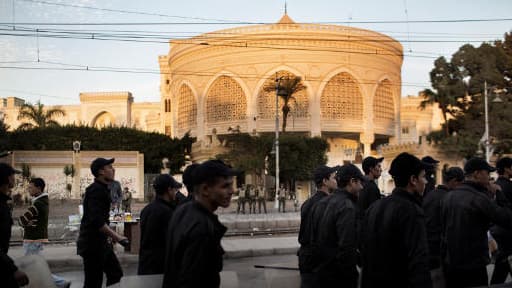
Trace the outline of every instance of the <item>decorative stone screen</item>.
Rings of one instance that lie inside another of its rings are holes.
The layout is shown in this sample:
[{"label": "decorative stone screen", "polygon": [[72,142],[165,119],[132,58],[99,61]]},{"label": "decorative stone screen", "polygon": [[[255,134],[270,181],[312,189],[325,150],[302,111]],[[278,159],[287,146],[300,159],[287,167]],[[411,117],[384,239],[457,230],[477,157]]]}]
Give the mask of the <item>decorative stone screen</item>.
[{"label": "decorative stone screen", "polygon": [[197,122],[197,105],[193,94],[191,88],[184,84],[180,86],[177,102],[178,102],[177,125],[178,129],[188,129],[196,126]]},{"label": "decorative stone screen", "polygon": [[331,120],[342,119],[361,120],[363,115],[363,99],[358,85],[354,78],[349,74],[345,72],[342,72],[331,78],[326,85],[322,93],[320,106],[321,110],[321,118]]},{"label": "decorative stone screen", "polygon": [[377,89],[374,97],[373,106],[374,119],[379,120],[394,120],[394,104],[391,83],[389,80],[383,80],[379,85]]},{"label": "decorative stone screen", "polygon": [[247,103],[246,96],[241,87],[235,80],[227,76],[221,76],[214,81],[207,94],[206,106],[207,120],[209,122],[229,121],[236,120],[242,120],[246,118]]},{"label": "decorative stone screen", "polygon": [[[264,91],[265,87],[272,87],[275,89],[276,82],[274,77],[271,79],[266,80],[260,90],[258,100],[258,114],[260,119],[275,119],[275,100],[276,94],[275,90],[269,91]],[[294,100],[289,100],[290,111],[287,117],[304,118],[308,118],[308,112],[309,102],[306,89],[293,94]],[[277,78],[283,77],[288,78],[296,77],[293,73],[286,71],[279,71],[277,74]],[[283,98],[279,97],[279,115],[282,117]]]}]

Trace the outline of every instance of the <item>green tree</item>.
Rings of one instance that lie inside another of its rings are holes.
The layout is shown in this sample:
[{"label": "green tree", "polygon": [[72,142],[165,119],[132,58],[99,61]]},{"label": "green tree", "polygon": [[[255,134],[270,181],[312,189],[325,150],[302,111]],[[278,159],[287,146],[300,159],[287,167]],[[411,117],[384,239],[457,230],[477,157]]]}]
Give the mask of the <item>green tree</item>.
[{"label": "green tree", "polygon": [[[287,133],[280,138],[280,180],[287,182],[292,182],[296,180],[312,180],[312,171],[321,164],[325,164],[327,160],[326,153],[328,148],[328,144],[326,140],[319,137],[310,137],[302,135]],[[266,166],[270,175],[275,175],[275,154],[271,153],[274,141],[273,134],[264,134],[257,136],[252,136],[245,133],[237,133],[226,137],[228,152],[216,156],[223,160],[242,171],[262,175]]]},{"label": "green tree", "polygon": [[103,151],[110,151],[114,150],[127,151],[138,151],[144,154],[144,168],[146,173],[160,173],[161,161],[164,157],[169,159],[170,169],[172,173],[177,173],[184,164],[185,160],[184,152],[186,146],[194,139],[189,137],[182,141],[182,139],[172,139],[163,134],[143,131],[127,127],[106,127],[99,129],[94,127],[84,126],[66,125],[64,126],[48,126],[43,128],[39,128],[24,130],[15,130],[7,134],[7,141],[3,144],[0,140],[0,151],[5,150],[71,150],[73,141],[77,140],[81,140],[81,150],[86,151],[96,150]]},{"label": "green tree", "polygon": [[[435,131],[429,135],[429,139],[433,141],[447,154],[469,157],[474,156],[479,149],[480,141],[484,132],[484,83],[487,82],[488,90],[489,132],[491,143],[498,154],[512,152],[512,115],[510,111],[512,100],[511,88],[512,55],[511,50],[512,38],[510,33],[506,33],[504,39],[493,43],[484,43],[477,47],[467,44],[460,47],[449,62],[438,59],[435,63],[435,70],[440,73],[438,77],[431,77],[433,88],[443,88],[438,83],[454,83],[443,87],[449,87],[454,93],[448,92],[444,94],[454,98],[449,98],[450,101],[442,102],[446,98],[430,95],[432,102],[439,103],[441,110],[443,105],[448,104],[448,112],[454,116],[445,127],[453,135],[446,134],[446,130],[442,133]],[[464,79],[466,95],[460,97],[460,79]],[[502,103],[493,103],[498,91]]]},{"label": "green tree", "polygon": [[[277,94],[283,101],[283,105],[281,109],[283,114],[282,127],[282,131],[286,133],[287,118],[289,113],[291,109],[290,105],[290,101],[292,100],[296,101],[296,99],[293,95],[297,93],[306,89],[306,87],[302,83],[302,78],[299,76],[294,76],[290,77],[284,77],[280,79],[279,84],[277,88]],[[276,93],[276,85],[272,84],[264,87],[264,92],[272,92]]]},{"label": "green tree", "polygon": [[426,88],[421,94],[424,99],[420,104],[420,109],[425,109],[429,105],[436,103],[441,110],[444,122],[445,137],[450,135],[448,121],[448,115],[454,116],[457,111],[456,107],[459,100],[464,98],[465,94],[465,89],[460,72],[449,61],[448,63],[444,57],[439,57],[434,63],[434,67],[430,74],[431,83],[436,92]]},{"label": "green tree", "polygon": [[34,105],[28,103],[24,103],[20,108],[18,116],[18,120],[26,120],[29,122],[24,122],[17,128],[22,130],[25,129],[31,129],[37,127],[43,128],[49,126],[59,126],[58,122],[54,120],[55,117],[60,116],[65,116],[65,111],[59,108],[44,109],[44,105],[39,101]]}]

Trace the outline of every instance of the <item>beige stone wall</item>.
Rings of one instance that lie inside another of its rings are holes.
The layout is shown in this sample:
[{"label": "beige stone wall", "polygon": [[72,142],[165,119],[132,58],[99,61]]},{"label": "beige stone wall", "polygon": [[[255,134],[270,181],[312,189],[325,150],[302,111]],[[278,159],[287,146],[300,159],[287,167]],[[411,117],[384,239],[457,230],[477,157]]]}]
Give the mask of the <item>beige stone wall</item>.
[{"label": "beige stone wall", "polygon": [[[78,199],[84,192],[86,187],[93,182],[94,178],[90,171],[90,164],[96,157],[115,158],[114,168],[116,169],[115,178],[121,183],[122,187],[128,187],[134,192],[133,197],[143,199],[144,195],[144,161],[143,154],[133,151],[83,151],[79,153],[75,153],[71,151],[13,151],[13,154],[1,160],[9,163],[14,167],[21,170],[22,164],[29,165],[32,176],[44,178],[47,186],[47,191],[51,198],[68,198],[69,194],[65,187],[67,183],[72,184],[71,198]],[[63,169],[67,165],[74,165],[76,172],[75,177],[66,179]],[[26,193],[26,185],[24,185],[20,175],[18,175],[17,183],[14,193]]]}]

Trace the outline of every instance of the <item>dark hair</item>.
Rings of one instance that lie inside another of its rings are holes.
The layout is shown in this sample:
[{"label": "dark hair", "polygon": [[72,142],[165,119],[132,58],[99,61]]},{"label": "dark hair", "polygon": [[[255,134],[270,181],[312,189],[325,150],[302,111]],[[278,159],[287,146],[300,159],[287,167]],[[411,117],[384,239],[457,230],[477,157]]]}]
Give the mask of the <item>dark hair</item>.
[{"label": "dark hair", "polygon": [[36,187],[40,188],[42,192],[43,190],[44,192],[45,186],[45,181],[41,178],[33,178],[30,180],[30,184],[31,183]]},{"label": "dark hair", "polygon": [[194,177],[195,179],[194,173],[195,169],[201,164],[195,163],[190,164],[192,165],[187,166],[183,173],[182,177],[182,181],[186,188],[188,192],[189,193],[193,193],[195,184]]},{"label": "dark hair", "polygon": [[168,191],[169,188],[173,188],[178,189],[182,187],[182,185],[174,179],[171,175],[167,174],[160,174],[154,179],[153,183],[153,187],[157,195],[161,195]]},{"label": "dark hair", "polygon": [[400,187],[402,188],[407,186],[409,182],[411,176],[419,176],[422,170],[426,170],[425,169],[430,166],[422,161],[414,155],[404,152],[400,154],[392,161],[389,172],[392,176],[396,187]]},{"label": "dark hair", "polygon": [[15,170],[12,166],[6,163],[0,163],[0,185],[8,184],[9,182],[8,177],[14,174],[19,173],[19,171]]},{"label": "dark hair", "polygon": [[219,179],[234,176],[236,176],[236,171],[232,169],[229,165],[225,164],[222,160],[209,160],[202,163],[194,169],[193,173],[194,179],[193,184],[198,185],[204,183],[211,185],[215,184]]},{"label": "dark hair", "polygon": [[339,188],[343,188],[347,186],[353,178],[354,179],[359,179],[360,181],[364,181],[364,177],[359,168],[356,166],[352,164],[346,164],[340,167],[339,166],[336,176],[337,183]]},{"label": "dark hair", "polygon": [[509,168],[512,167],[512,158],[508,157],[504,157],[500,159],[499,159],[496,164],[497,171],[499,175],[503,175],[505,172],[505,168]]}]

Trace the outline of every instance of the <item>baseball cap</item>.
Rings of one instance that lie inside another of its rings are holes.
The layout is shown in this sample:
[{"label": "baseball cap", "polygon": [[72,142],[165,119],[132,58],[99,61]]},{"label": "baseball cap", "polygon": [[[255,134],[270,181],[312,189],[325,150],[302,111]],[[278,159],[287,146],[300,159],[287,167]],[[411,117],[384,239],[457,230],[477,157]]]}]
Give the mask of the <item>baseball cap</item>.
[{"label": "baseball cap", "polygon": [[426,156],[422,158],[421,161],[426,163],[433,164],[437,164],[441,162],[437,160],[430,156]]},{"label": "baseball cap", "polygon": [[176,181],[171,175],[167,174],[161,174],[157,176],[153,182],[153,186],[156,192],[165,191],[169,188],[174,188],[178,189],[182,187],[182,184]]},{"label": "baseball cap", "polygon": [[102,158],[96,158],[91,164],[90,168],[93,175],[96,177],[98,176],[98,171],[104,167],[105,166],[111,164],[115,161],[115,158],[108,159]]},{"label": "baseball cap", "polygon": [[6,163],[0,163],[0,177],[5,177],[9,176],[13,174],[19,174],[22,172],[19,170],[15,169],[10,165]]},{"label": "baseball cap", "polygon": [[473,173],[473,172],[481,170],[486,170],[489,172],[493,172],[497,169],[493,167],[488,164],[485,160],[481,158],[473,157],[466,162],[464,166],[464,172],[467,174]]},{"label": "baseball cap", "polygon": [[384,160],[384,157],[379,158],[371,157],[373,156],[368,156],[363,160],[362,165],[363,170],[365,173],[369,173],[370,169],[380,163]]},{"label": "baseball cap", "polygon": [[239,173],[226,164],[221,160],[209,160],[202,163],[193,170],[193,175],[195,178],[194,185],[200,184],[211,181],[216,178],[221,177],[226,177],[235,176]]},{"label": "baseball cap", "polygon": [[315,184],[320,184],[324,181],[322,180],[328,178],[331,174],[336,172],[337,170],[336,168],[327,166],[325,165],[321,165],[315,169],[313,177],[314,179]]},{"label": "baseball cap", "polygon": [[356,166],[352,164],[346,164],[338,168],[336,179],[337,178],[338,183],[345,183],[349,181],[349,180],[353,178],[358,179],[362,181],[364,181],[364,175],[362,174],[360,169]]}]

